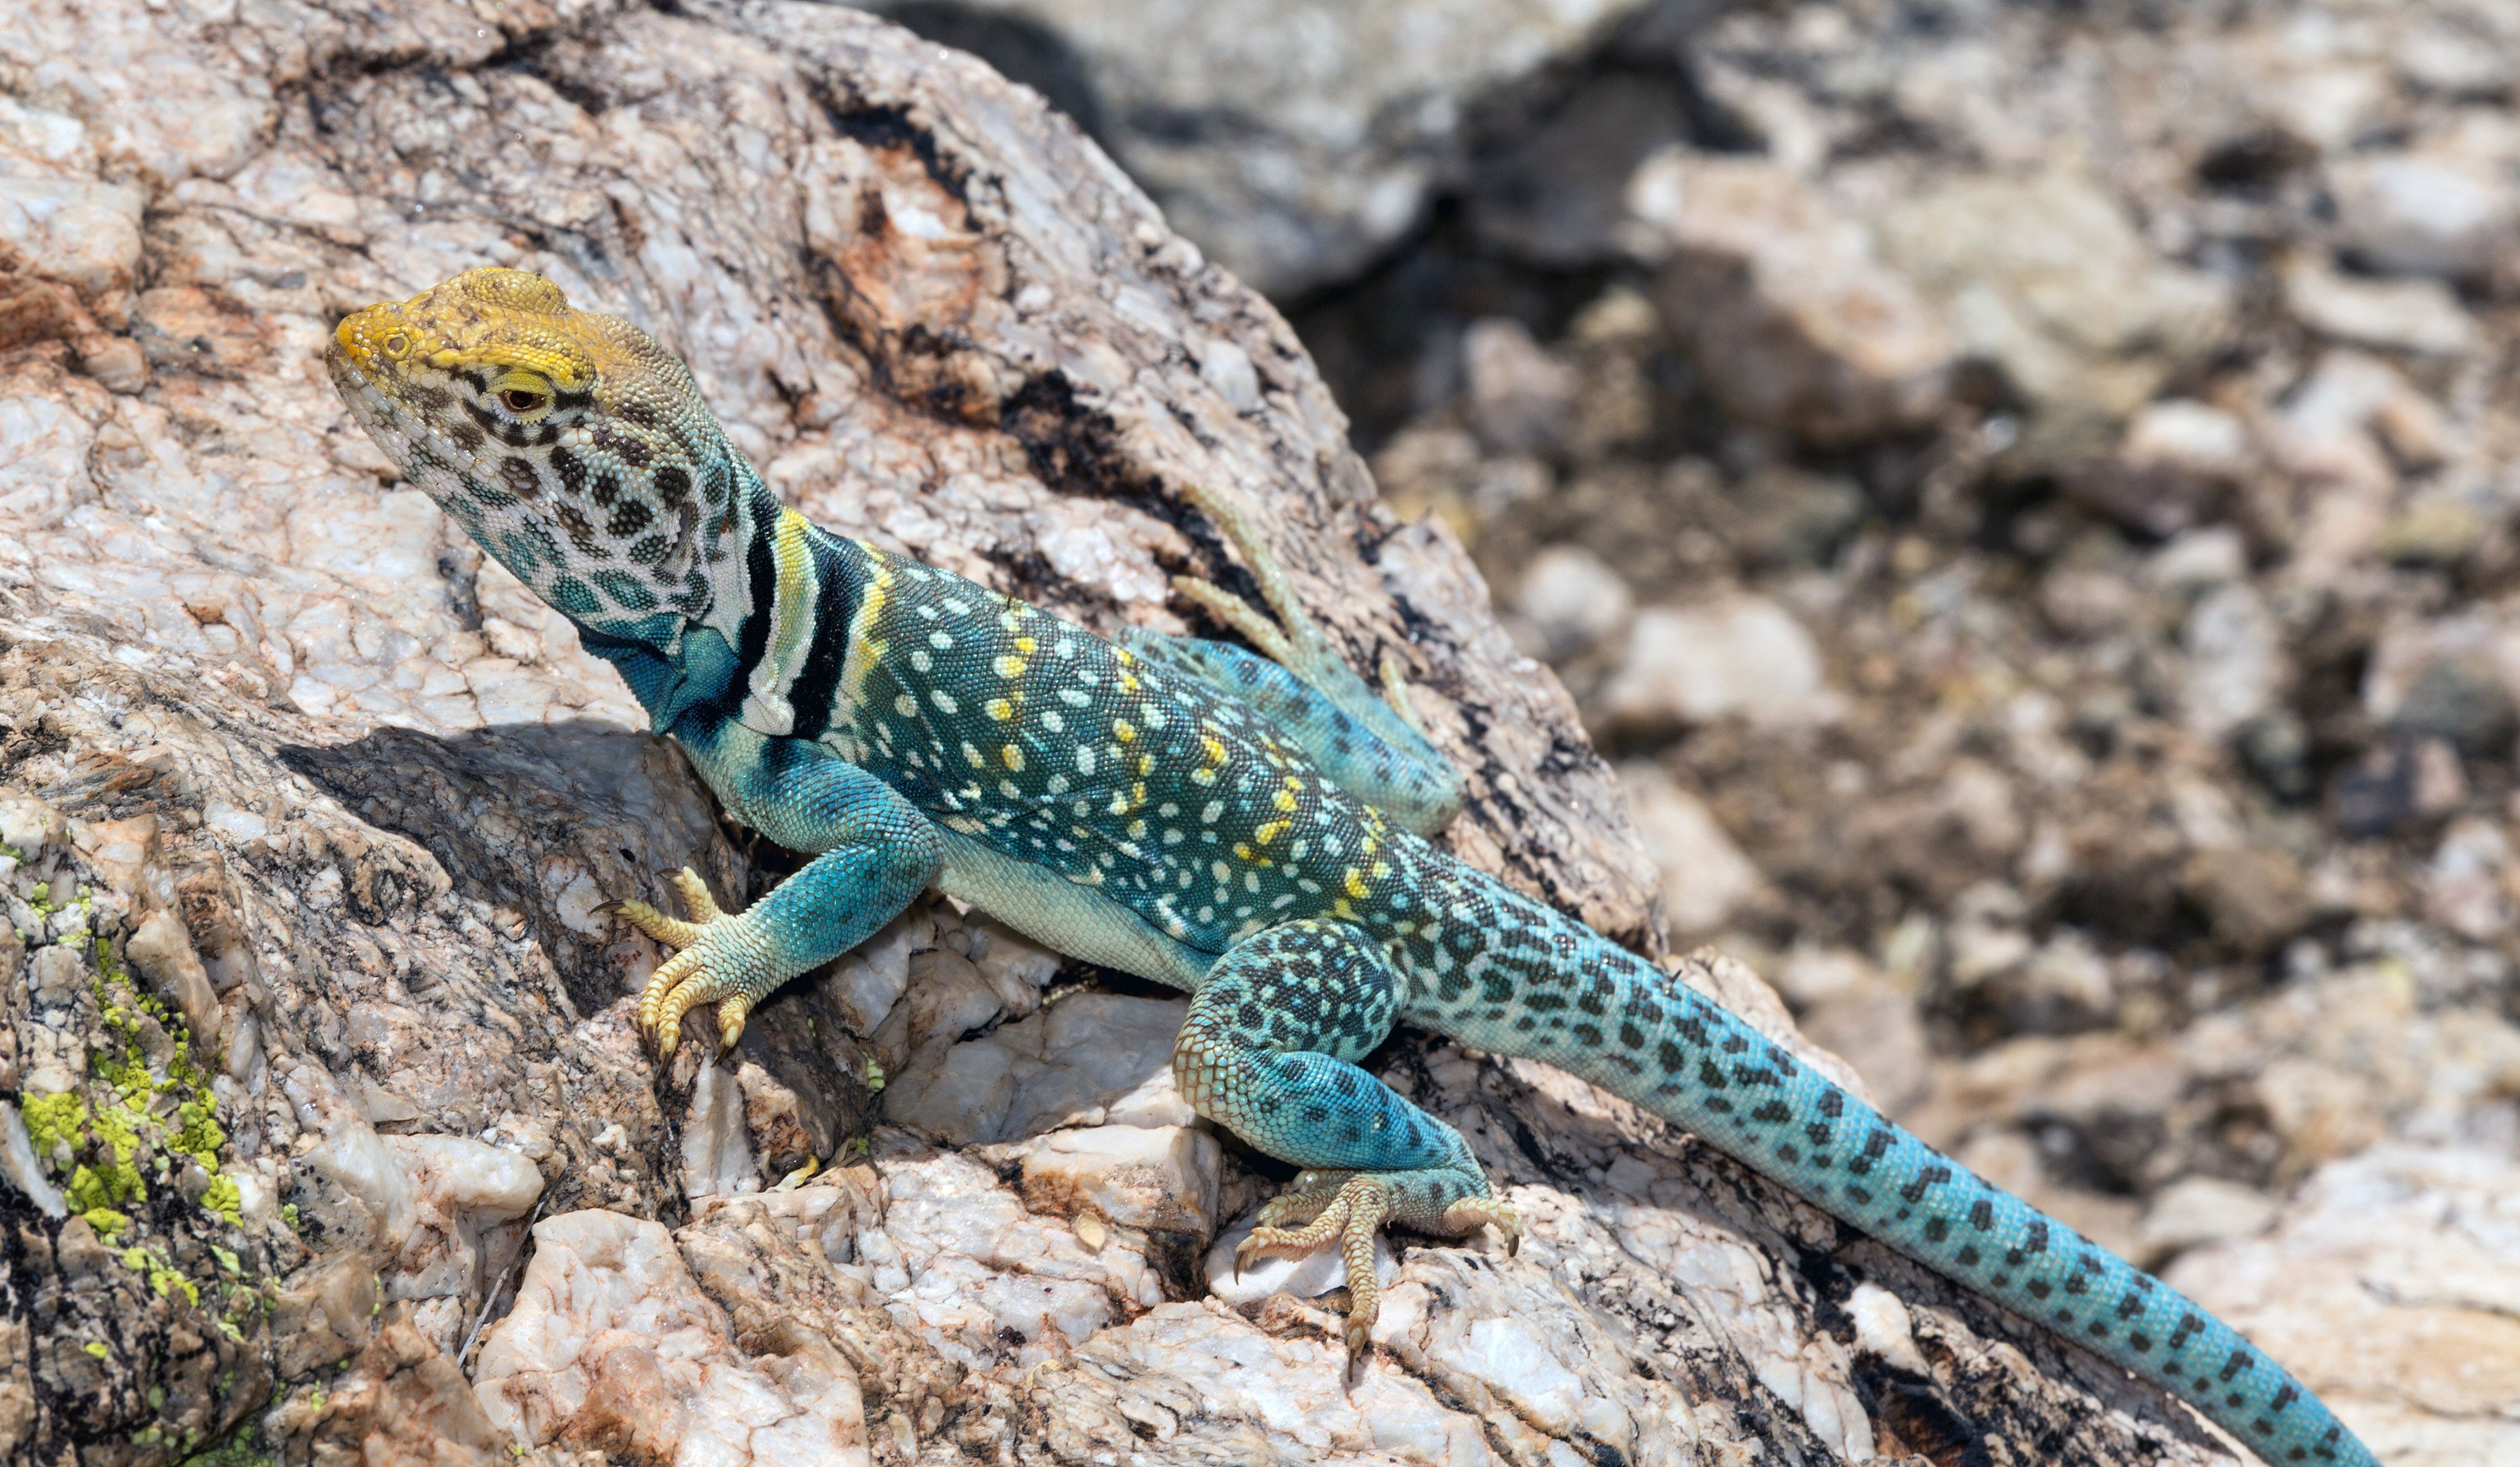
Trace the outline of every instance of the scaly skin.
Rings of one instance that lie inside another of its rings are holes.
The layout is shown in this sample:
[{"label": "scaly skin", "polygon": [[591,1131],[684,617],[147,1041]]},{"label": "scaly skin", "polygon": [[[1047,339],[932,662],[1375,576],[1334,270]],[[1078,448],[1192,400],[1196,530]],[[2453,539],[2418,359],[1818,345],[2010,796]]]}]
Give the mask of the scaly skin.
[{"label": "scaly skin", "polygon": [[1234,505],[1193,493],[1252,566],[1275,620],[1199,581],[1180,588],[1271,655],[1143,636],[1122,646],[957,576],[816,529],[779,504],[718,428],[680,364],[626,322],[573,309],[546,280],[483,269],[342,321],[327,362],[353,414],[417,485],[581,630],[738,818],[814,860],[748,911],[729,916],[688,871],[680,879],[689,921],[629,902],[618,913],[675,950],[641,1002],[641,1026],[669,1051],[688,1009],[714,1001],[722,1044],[773,987],[859,943],[931,883],[1065,952],[1180,985],[1193,994],[1174,1071],[1192,1106],[1305,1174],[1265,1212],[1243,1257],[1341,1246],[1351,1281],[1350,1346],[1362,1351],[1376,1309],[1371,1242],[1385,1222],[1451,1235],[1516,1224],[1460,1135],[1357,1066],[1401,1018],[1488,1050],[1551,1061],[1698,1134],[1839,1218],[2187,1400],[2273,1463],[2373,1461],[2314,1396],[2202,1309],[1947,1159],[1666,973],[1426,844],[1459,804],[1455,778],[1410,721],[1336,658]]}]

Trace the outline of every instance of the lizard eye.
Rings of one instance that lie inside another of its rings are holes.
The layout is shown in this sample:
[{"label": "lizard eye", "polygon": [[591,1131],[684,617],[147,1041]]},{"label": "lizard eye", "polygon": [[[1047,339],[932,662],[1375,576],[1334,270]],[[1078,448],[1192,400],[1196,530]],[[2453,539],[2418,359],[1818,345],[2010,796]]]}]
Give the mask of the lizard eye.
[{"label": "lizard eye", "polygon": [[508,416],[521,422],[532,422],[544,416],[554,403],[551,383],[540,375],[514,370],[489,385],[498,406]]}]

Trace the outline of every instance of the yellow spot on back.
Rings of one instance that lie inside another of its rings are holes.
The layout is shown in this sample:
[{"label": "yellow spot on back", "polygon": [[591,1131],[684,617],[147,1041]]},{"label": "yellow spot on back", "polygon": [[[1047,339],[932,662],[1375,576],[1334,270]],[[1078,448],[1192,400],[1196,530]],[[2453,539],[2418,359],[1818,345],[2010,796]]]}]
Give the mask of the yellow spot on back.
[{"label": "yellow spot on back", "polygon": [[1361,900],[1370,896],[1370,891],[1358,867],[1350,867],[1344,874],[1344,887],[1349,897]]},{"label": "yellow spot on back", "polygon": [[990,719],[1003,722],[1012,719],[1013,712],[1012,703],[1006,697],[991,698],[984,706],[984,710]]},{"label": "yellow spot on back", "polygon": [[994,661],[994,669],[1000,676],[1011,680],[1019,677],[1025,672],[1027,664],[1020,658],[1012,655],[1001,655]]},{"label": "yellow spot on back", "polygon": [[1254,838],[1259,844],[1267,845],[1282,834],[1290,822],[1283,821],[1273,821],[1258,826],[1254,831]]},{"label": "yellow spot on back", "polygon": [[1137,729],[1126,719],[1115,719],[1110,727],[1114,737],[1123,743],[1133,742],[1137,736]]},{"label": "yellow spot on back", "polygon": [[1003,761],[1008,769],[1014,772],[1021,772],[1025,767],[1024,755],[1020,747],[1011,742],[1004,745],[1001,752]]}]

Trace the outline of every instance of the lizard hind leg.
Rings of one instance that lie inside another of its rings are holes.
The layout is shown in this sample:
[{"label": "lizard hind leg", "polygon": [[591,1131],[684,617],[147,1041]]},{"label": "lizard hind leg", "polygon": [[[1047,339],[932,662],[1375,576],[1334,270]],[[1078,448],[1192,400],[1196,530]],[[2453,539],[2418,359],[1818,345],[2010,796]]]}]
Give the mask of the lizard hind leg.
[{"label": "lizard hind leg", "polygon": [[1398,1010],[1394,979],[1382,956],[1360,930],[1342,922],[1308,918],[1254,934],[1221,956],[1196,994],[1174,1053],[1175,1077],[1191,1106],[1271,1155],[1307,1169],[1290,1191],[1263,1209],[1252,1236],[1238,1250],[1237,1265],[1255,1257],[1302,1255],[1335,1243],[1341,1251],[1351,1297],[1348,1344],[1360,1351],[1378,1311],[1378,1288],[1372,1268],[1372,1236],[1387,1223],[1457,1236],[1495,1222],[1512,1239],[1519,1231],[1459,1132],[1403,1098],[1355,1063],[1381,1042]]},{"label": "lizard hind leg", "polygon": [[1397,661],[1385,655],[1378,670],[1380,692],[1350,667],[1310,615],[1247,511],[1230,496],[1199,486],[1185,486],[1184,495],[1209,516],[1250,569],[1271,616],[1210,581],[1186,575],[1174,578],[1175,589],[1260,648],[1265,660],[1229,644],[1139,634],[1130,640],[1132,648],[1178,673],[1203,682],[1302,748],[1333,782],[1421,835],[1441,829],[1460,811],[1462,798],[1460,775],[1424,734]]}]

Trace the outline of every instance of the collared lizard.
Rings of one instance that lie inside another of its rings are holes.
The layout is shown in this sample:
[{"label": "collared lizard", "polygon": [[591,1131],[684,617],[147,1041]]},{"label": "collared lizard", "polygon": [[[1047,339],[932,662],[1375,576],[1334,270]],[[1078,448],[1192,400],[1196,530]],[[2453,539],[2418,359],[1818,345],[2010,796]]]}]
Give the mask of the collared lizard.
[{"label": "collared lizard", "polygon": [[1386,1222],[1445,1235],[1519,1228],[1462,1135],[1358,1066],[1402,1018],[1490,1052],[1548,1061],[1690,1130],[1841,1220],[2186,1400],[2273,1463],[2374,1460],[2313,1394],[2203,1309],[1949,1160],[1712,1001],[1605,939],[1428,844],[1460,805],[1457,778],[1408,714],[1404,688],[1386,667],[1384,698],[1338,657],[1234,503],[1189,491],[1247,561],[1273,619],[1204,581],[1178,587],[1263,650],[1136,633],[1115,643],[955,574],[816,528],[778,500],[718,426],[682,363],[625,320],[575,309],[541,276],[493,267],[348,316],[327,349],[328,369],[354,416],[397,467],[608,659],[734,817],[812,860],[746,911],[726,914],[690,871],[677,877],[689,920],[629,901],[616,911],[675,951],[646,986],[638,1023],[667,1053],[694,1006],[712,1002],[722,1043],[733,1044],[750,1006],[783,982],[856,946],[932,884],[1070,956],[1176,985],[1192,996],[1172,1064],[1194,1110],[1302,1172],[1243,1245],[1244,1257],[1341,1248],[1350,1284],[1349,1348],[1362,1353],[1378,1308],[1372,1242]]}]

